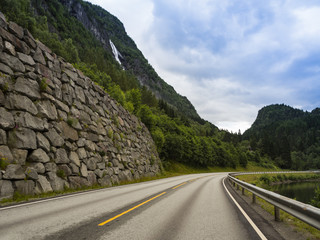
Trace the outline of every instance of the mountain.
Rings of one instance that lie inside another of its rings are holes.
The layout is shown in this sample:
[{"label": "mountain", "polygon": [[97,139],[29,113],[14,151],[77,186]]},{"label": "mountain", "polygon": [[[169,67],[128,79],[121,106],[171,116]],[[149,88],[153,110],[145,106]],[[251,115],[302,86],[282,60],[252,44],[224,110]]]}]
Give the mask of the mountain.
[{"label": "mountain", "polygon": [[[197,121],[203,122],[197,113],[194,107],[189,100],[176,92],[173,87],[169,85],[162,79],[158,75],[131,38],[127,34],[123,25],[116,17],[100,7],[81,0],[51,0],[47,1],[37,0],[31,0],[31,4],[36,15],[41,16],[46,16],[50,32],[57,33],[59,39],[63,40],[70,38],[79,51],[80,61],[96,63],[102,71],[100,64],[93,60],[87,58],[92,58],[92,51],[89,52],[86,48],[87,43],[85,43],[86,39],[79,38],[79,35],[84,33],[93,35],[88,38],[103,48],[103,55],[109,59],[114,57],[113,65],[117,65],[114,68],[122,69],[134,76],[130,84],[134,85],[137,80],[139,85],[147,87],[157,98],[163,100],[173,107],[177,112]],[[127,90],[127,84],[119,84],[123,90]],[[73,23],[77,23],[78,26],[73,30]],[[101,60],[101,52],[97,58]],[[77,34],[75,31],[81,31]]]},{"label": "mountain", "polygon": [[262,154],[266,154],[272,158],[280,167],[285,168],[301,169],[320,168],[320,109],[316,108],[311,112],[305,112],[282,104],[273,105],[267,106],[259,110],[257,118],[250,128],[242,136],[244,140],[249,140],[253,150],[260,150]]},{"label": "mountain", "polygon": [[[130,37],[126,33],[123,25],[117,18],[101,8],[80,0],[1,0],[0,10],[5,16],[8,22],[13,21],[25,28],[24,32],[29,32],[37,39],[52,50],[59,58],[66,62],[70,62],[86,76],[102,87],[118,104],[123,106],[127,111],[137,116],[146,126],[150,132],[164,166],[170,168],[170,162],[180,162],[190,165],[205,167],[210,166],[231,167],[235,168],[240,165],[245,168],[248,162],[253,161],[259,165],[270,168],[274,167],[267,159],[261,158],[258,152],[251,151],[247,144],[240,145],[241,134],[233,134],[226,131],[221,131],[214,125],[201,119],[188,99],[176,93],[172,87],[164,82],[157,74]],[[116,114],[111,112],[115,125],[119,124]],[[130,144],[136,144],[134,139],[130,139]],[[33,56],[37,55],[37,51],[29,53]],[[27,70],[33,73],[34,67]]]}]

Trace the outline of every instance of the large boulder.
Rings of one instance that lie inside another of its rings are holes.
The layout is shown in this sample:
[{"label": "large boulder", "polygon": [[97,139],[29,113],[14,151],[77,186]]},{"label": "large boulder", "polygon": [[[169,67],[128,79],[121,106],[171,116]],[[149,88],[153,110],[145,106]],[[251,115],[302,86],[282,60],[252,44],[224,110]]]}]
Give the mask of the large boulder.
[{"label": "large boulder", "polygon": [[1,144],[6,145],[7,143],[7,139],[6,132],[4,130],[0,129],[0,145],[3,145]]},{"label": "large boulder", "polygon": [[19,165],[13,164],[9,164],[11,165],[8,165],[5,171],[5,174],[3,175],[3,179],[12,180],[21,180],[25,178],[26,176],[21,166]]},{"label": "large boulder", "polygon": [[58,116],[57,111],[55,106],[51,101],[47,100],[43,101],[41,101],[37,103],[37,107],[39,112],[41,116],[47,118],[51,120],[57,120]]},{"label": "large boulder", "polygon": [[82,163],[81,165],[80,172],[81,176],[86,177],[88,177],[88,173],[87,166],[86,165]]},{"label": "large boulder", "polygon": [[14,22],[9,22],[8,29],[9,31],[19,38],[22,39],[24,35],[24,31],[23,28]]},{"label": "large boulder", "polygon": [[44,135],[39,132],[38,132],[36,136],[37,138],[37,144],[38,148],[41,148],[47,152],[51,151],[50,150],[50,144],[48,140]]},{"label": "large boulder", "polygon": [[[79,139],[77,131],[68,125],[66,122],[63,121],[59,123],[59,126],[62,131],[62,137],[67,140],[76,141]],[[70,121],[72,121],[71,119]]]},{"label": "large boulder", "polygon": [[16,80],[15,87],[15,91],[16,91],[25,95],[32,99],[39,99],[41,98],[40,93],[40,89],[39,85],[36,81],[20,77]]},{"label": "large boulder", "polygon": [[98,179],[98,183],[102,186],[112,186],[112,181],[110,176],[108,175],[107,175],[102,178]]},{"label": "large boulder", "polygon": [[39,177],[36,183],[35,193],[39,194],[41,193],[52,192],[53,190],[50,184],[50,183],[45,176],[39,175]]},{"label": "large boulder", "polygon": [[28,112],[34,115],[38,115],[38,111],[35,105],[34,104],[28,97],[16,94],[9,94],[7,98],[6,104],[6,108],[12,109],[15,110],[23,110]]},{"label": "large boulder", "polygon": [[89,170],[95,170],[97,166],[97,158],[93,157],[89,158],[86,162],[86,164]]},{"label": "large boulder", "polygon": [[57,149],[55,156],[55,163],[59,164],[68,163],[70,162],[70,158],[69,160],[66,150],[62,148],[58,148],[60,149]]},{"label": "large boulder", "polygon": [[87,179],[91,187],[92,186],[97,184],[97,180],[96,175],[93,171],[88,171],[88,175]]},{"label": "large boulder", "polygon": [[39,176],[35,168],[29,167],[27,167],[25,171],[25,172],[27,179],[36,180],[40,177]]},{"label": "large boulder", "polygon": [[18,164],[23,165],[21,166],[25,165],[28,153],[28,150],[18,149],[12,149],[12,153],[14,161]]},{"label": "large boulder", "polygon": [[0,159],[1,159],[6,162],[8,163],[12,163],[14,159],[13,160],[13,156],[9,148],[7,147],[9,146],[1,145],[0,148]]},{"label": "large boulder", "polygon": [[33,59],[38,62],[44,65],[46,64],[45,58],[44,57],[40,48],[38,47],[35,52],[33,56]]},{"label": "large boulder", "polygon": [[6,53],[2,52],[0,55],[0,61],[5,64],[9,66],[12,69],[17,72],[25,72],[25,67],[21,61],[16,57],[10,55]]},{"label": "large boulder", "polygon": [[48,129],[48,123],[37,117],[32,116],[30,113],[26,112],[15,112],[15,118],[17,127],[22,127],[29,128],[34,130],[41,131]]},{"label": "large boulder", "polygon": [[22,180],[20,181],[15,181],[14,183],[16,187],[18,193],[25,195],[34,195],[34,191],[35,185],[34,181],[30,180]]},{"label": "large boulder", "polygon": [[51,128],[48,132],[45,133],[45,135],[48,139],[51,145],[55,147],[59,147],[63,146],[65,142],[63,138],[57,133],[55,129]]},{"label": "large boulder", "polygon": [[19,128],[9,132],[8,144],[13,148],[24,149],[35,149],[37,148],[36,135],[34,131],[29,129],[23,128]]},{"label": "large boulder", "polygon": [[80,161],[77,153],[72,151],[71,151],[69,155],[69,157],[70,161],[76,165],[76,166],[80,167]]},{"label": "large boulder", "polygon": [[0,108],[0,127],[4,129],[11,129],[15,127],[15,122],[12,114],[9,112],[4,108]]},{"label": "large boulder", "polygon": [[82,177],[76,176],[71,176],[67,179],[69,179],[71,189],[72,188],[80,188],[84,186],[90,186],[90,184],[87,179]]},{"label": "large boulder", "polygon": [[37,162],[46,163],[50,161],[50,159],[48,155],[47,155],[45,151],[40,148],[35,150],[31,153],[31,154],[28,159],[28,161],[33,162]]},{"label": "large boulder", "polygon": [[27,55],[19,52],[17,53],[19,58],[22,62],[31,66],[34,66],[35,64],[35,63],[33,59],[30,55]]},{"label": "large boulder", "polygon": [[[43,163],[37,162],[32,162],[34,163],[29,163],[29,166],[35,169],[38,174],[44,174],[46,171],[46,169]],[[46,164],[51,164],[49,163],[48,163]]]},{"label": "large boulder", "polygon": [[50,172],[46,173],[48,174],[49,181],[51,185],[53,190],[56,191],[60,191],[64,190],[64,182],[66,182],[55,174],[57,173]]},{"label": "large boulder", "polygon": [[9,198],[13,197],[14,189],[11,181],[1,180],[0,181],[0,200],[5,198]]}]

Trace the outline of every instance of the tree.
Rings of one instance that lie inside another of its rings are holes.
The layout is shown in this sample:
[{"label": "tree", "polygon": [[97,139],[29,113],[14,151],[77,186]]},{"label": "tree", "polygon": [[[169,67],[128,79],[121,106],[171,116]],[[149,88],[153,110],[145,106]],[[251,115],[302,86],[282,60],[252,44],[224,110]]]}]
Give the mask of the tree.
[{"label": "tree", "polygon": [[141,106],[141,93],[139,89],[132,89],[128,91],[127,91],[125,95],[126,101],[131,102],[134,108],[133,113],[136,114],[137,114]]}]

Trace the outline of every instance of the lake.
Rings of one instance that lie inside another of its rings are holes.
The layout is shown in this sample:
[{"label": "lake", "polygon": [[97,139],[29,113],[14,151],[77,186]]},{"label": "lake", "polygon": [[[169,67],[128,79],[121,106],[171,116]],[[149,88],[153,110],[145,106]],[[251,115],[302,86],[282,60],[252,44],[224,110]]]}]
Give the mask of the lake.
[{"label": "lake", "polygon": [[277,193],[290,198],[295,199],[298,201],[305,203],[310,204],[311,199],[315,196],[315,190],[319,185],[320,187],[320,182],[297,182],[299,183],[282,184],[270,186],[269,190]]}]

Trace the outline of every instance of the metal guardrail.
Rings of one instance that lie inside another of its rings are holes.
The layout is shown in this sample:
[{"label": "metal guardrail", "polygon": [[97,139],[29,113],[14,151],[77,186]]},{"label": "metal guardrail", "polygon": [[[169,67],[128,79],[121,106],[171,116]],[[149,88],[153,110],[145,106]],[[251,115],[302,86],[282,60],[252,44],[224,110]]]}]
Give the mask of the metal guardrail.
[{"label": "metal guardrail", "polygon": [[[240,186],[242,189],[242,194],[244,194],[244,189],[252,193],[252,201],[254,204],[256,200],[256,196],[260,197],[274,206],[275,220],[280,222],[280,213],[279,209],[280,209],[295,217],[312,226],[320,230],[320,209],[310,205],[294,200],[273,192],[261,188],[245,182],[238,179],[232,176],[246,174],[248,173],[240,173],[242,174],[236,173],[230,173],[228,176],[229,181],[235,186],[236,186],[238,190]],[[259,174],[257,173],[250,173],[248,174]],[[284,172],[275,172],[278,173],[286,173]],[[315,172],[319,173],[319,171],[311,171]],[[263,172],[267,174],[271,172]]]}]

